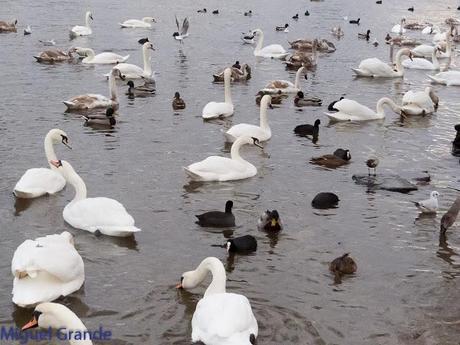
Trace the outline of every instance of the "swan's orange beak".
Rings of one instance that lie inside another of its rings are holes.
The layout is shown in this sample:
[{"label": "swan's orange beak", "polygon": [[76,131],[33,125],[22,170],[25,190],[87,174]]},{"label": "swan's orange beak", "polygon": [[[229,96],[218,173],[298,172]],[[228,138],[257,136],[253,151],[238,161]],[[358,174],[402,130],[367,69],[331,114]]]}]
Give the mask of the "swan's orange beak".
[{"label": "swan's orange beak", "polygon": [[31,321],[30,321],[25,325],[21,328],[22,331],[33,328],[38,327],[38,322],[35,317],[36,316],[34,316]]},{"label": "swan's orange beak", "polygon": [[182,283],[178,283],[180,284],[177,284],[175,288],[178,289],[182,289],[183,287],[182,288]]},{"label": "swan's orange beak", "polygon": [[61,167],[62,166],[62,162],[58,160],[51,160],[50,163],[51,164],[57,168]]}]

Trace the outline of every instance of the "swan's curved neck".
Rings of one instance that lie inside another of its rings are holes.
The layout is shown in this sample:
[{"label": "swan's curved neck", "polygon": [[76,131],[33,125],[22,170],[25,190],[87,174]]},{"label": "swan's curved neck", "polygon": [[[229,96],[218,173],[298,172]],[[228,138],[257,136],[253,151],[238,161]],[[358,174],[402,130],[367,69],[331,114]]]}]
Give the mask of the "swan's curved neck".
[{"label": "swan's curved neck", "polygon": [[437,56],[437,48],[435,48],[432,53],[432,59],[433,69],[439,69],[439,62]]},{"label": "swan's curved neck", "polygon": [[399,34],[402,35],[403,33],[403,31],[404,19],[401,19],[400,24],[400,29]]},{"label": "swan's curved neck", "polygon": [[237,139],[233,144],[231,148],[231,158],[232,160],[236,160],[242,162],[247,163],[247,161],[243,159],[240,155],[239,151],[240,149],[246,142],[240,139]]},{"label": "swan's curved neck", "polygon": [[111,98],[111,100],[116,102],[118,97],[117,90],[115,75],[113,75],[117,72],[114,70],[113,69],[109,75],[109,91]]},{"label": "swan's curved neck", "polygon": [[151,58],[149,48],[145,47],[143,47],[144,73],[149,76],[152,74],[151,63]]},{"label": "swan's curved neck", "polygon": [[204,280],[209,271],[212,275],[212,280],[206,291],[204,295],[205,297],[213,294],[226,292],[226,275],[224,267],[222,263],[216,258],[210,257],[203,260],[194,272],[198,277],[200,281]]},{"label": "swan's curved neck", "polygon": [[85,60],[86,59],[91,60],[95,57],[95,53],[93,49],[89,48],[79,48],[79,51],[85,54],[86,56]]},{"label": "swan's curved neck", "polygon": [[86,186],[82,178],[77,174],[73,168],[68,168],[66,176],[67,178],[67,182],[71,184],[74,188],[75,190],[75,194],[74,199],[70,202],[73,203],[87,198],[87,191]]},{"label": "swan's curved neck", "polygon": [[260,30],[258,30],[259,38],[258,37],[257,43],[255,49],[256,52],[261,50],[263,44],[264,36],[263,32]]},{"label": "swan's curved neck", "polygon": [[87,13],[86,16],[86,27],[90,28],[90,13]]},{"label": "swan's curved neck", "polygon": [[400,111],[401,108],[396,104],[389,98],[385,97],[383,97],[377,102],[376,109],[376,113],[381,116],[384,117],[385,115],[384,110],[384,106],[385,104],[389,105],[392,109],[392,110],[396,112]]},{"label": "swan's curved neck", "polygon": [[400,75],[402,76],[404,72],[404,67],[402,64],[402,59],[403,55],[407,55],[408,54],[406,50],[404,49],[400,49],[396,55],[396,68],[398,75]]},{"label": "swan's curved neck", "polygon": [[294,87],[300,89],[299,85],[300,83],[300,76],[303,70],[302,66],[301,69],[300,67],[296,73]]},{"label": "swan's curved neck", "polygon": [[264,130],[270,130],[268,122],[267,110],[268,106],[268,102],[261,102],[260,109],[260,127]]},{"label": "swan's curved neck", "polygon": [[225,70],[224,73],[224,102],[227,103],[232,103],[231,90],[230,84],[231,82],[231,74],[229,74],[225,75]]},{"label": "swan's curved neck", "polygon": [[[84,333],[87,329],[83,323],[77,316],[72,313],[62,313],[59,315],[61,327],[54,327],[59,329],[61,334],[65,334],[71,345],[91,345],[93,344],[89,337],[88,333]],[[83,337],[83,334],[86,334],[84,339],[79,339],[80,335]]]},{"label": "swan's curved neck", "polygon": [[49,165],[52,170],[58,170],[55,166],[50,163],[51,160],[55,161],[58,160],[54,150],[52,135],[53,134],[49,133],[45,136],[44,143],[45,154]]}]

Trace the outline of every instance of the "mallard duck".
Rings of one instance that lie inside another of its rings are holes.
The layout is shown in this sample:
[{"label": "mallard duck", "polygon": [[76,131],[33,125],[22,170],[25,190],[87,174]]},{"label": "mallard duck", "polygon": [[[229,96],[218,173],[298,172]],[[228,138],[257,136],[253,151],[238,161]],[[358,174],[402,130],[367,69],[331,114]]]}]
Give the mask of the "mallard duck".
[{"label": "mallard duck", "polygon": [[73,59],[72,52],[72,50],[65,52],[61,50],[47,50],[42,52],[35,56],[34,57],[38,63],[52,63],[69,61],[69,60]]},{"label": "mallard duck", "polygon": [[[248,64],[244,64],[239,68],[235,67],[235,63],[231,68],[231,80],[232,82],[245,81],[249,80],[251,77],[251,69],[249,65]],[[220,72],[213,75],[214,82],[223,82],[224,80],[224,70]]]},{"label": "mallard duck", "polygon": [[311,158],[310,162],[311,164],[323,166],[332,169],[334,169],[344,165],[349,164],[351,157],[349,150],[345,149],[338,149],[332,154],[327,154],[319,157],[315,157]]},{"label": "mallard duck", "polygon": [[275,27],[275,31],[281,31],[288,32],[289,23],[288,25],[287,23],[283,26],[277,26]]},{"label": "mallard duck", "polygon": [[266,231],[270,233],[277,233],[282,230],[283,226],[280,219],[279,214],[277,210],[272,210],[274,211],[267,210],[261,215],[258,221],[258,229],[262,231]]},{"label": "mallard duck", "polygon": [[219,211],[210,211],[196,216],[197,220],[198,219],[195,223],[203,227],[235,227],[235,217],[232,212],[233,204],[232,200],[228,200],[225,205],[225,212]]},{"label": "mallard duck", "polygon": [[3,32],[17,32],[16,26],[17,24],[17,20],[13,21],[15,22],[9,23],[8,23],[4,21],[0,21],[0,33]]},{"label": "mallard duck", "polygon": [[336,283],[340,283],[341,281],[341,277],[346,274],[351,274],[355,273],[357,269],[357,265],[353,259],[349,256],[349,253],[347,253],[337,258],[332,261],[329,266],[329,270],[334,274]]},{"label": "mallard duck", "polygon": [[130,80],[127,84],[129,86],[127,92],[126,90],[126,94],[130,97],[145,97],[153,95],[155,92],[155,82],[146,78],[144,78],[144,84],[139,86],[134,86],[134,82]]},{"label": "mallard duck", "polygon": [[321,106],[322,104],[322,100],[316,97],[305,98],[304,93],[301,91],[299,91],[296,96],[294,100],[294,104],[298,107],[311,106]]},{"label": "mallard duck", "polygon": [[299,125],[294,128],[294,133],[295,133],[300,136],[306,136],[311,135],[309,136],[317,137],[319,133],[319,127],[320,123],[321,123],[319,119],[317,119],[314,124],[315,125],[307,124]]},{"label": "mallard duck", "polygon": [[81,117],[85,120],[85,125],[100,125],[113,126],[116,124],[116,120],[114,116],[114,109],[110,107],[111,108],[107,108],[105,115],[85,115]]},{"label": "mallard duck", "polygon": [[272,98],[271,99],[271,105],[275,104],[278,105],[282,103],[283,98],[287,98],[288,96],[284,94],[280,93],[276,94],[265,93],[264,91],[259,91],[256,96],[256,104],[260,106],[260,103],[263,96],[267,94],[270,94]]},{"label": "mallard duck", "polygon": [[368,31],[364,34],[365,33],[358,33],[358,38],[362,39],[366,39],[367,41],[371,38],[370,37],[371,30],[366,30]]},{"label": "mallard duck", "polygon": [[185,109],[186,105],[185,101],[181,98],[179,92],[175,92],[175,94],[172,102],[172,106],[174,110],[178,110]]}]

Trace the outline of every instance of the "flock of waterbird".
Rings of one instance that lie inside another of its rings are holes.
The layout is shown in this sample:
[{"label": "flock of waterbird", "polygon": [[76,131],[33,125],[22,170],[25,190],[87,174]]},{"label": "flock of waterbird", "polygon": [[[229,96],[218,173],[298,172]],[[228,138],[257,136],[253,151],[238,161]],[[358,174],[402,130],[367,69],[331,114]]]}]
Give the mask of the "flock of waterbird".
[{"label": "flock of waterbird", "polygon": [[[257,168],[238,153],[244,144],[263,148],[260,143],[271,139],[272,134],[267,115],[268,109],[294,94],[295,107],[322,106],[322,101],[316,97],[306,97],[306,92],[301,90],[300,81],[302,77],[307,78],[307,70],[317,66],[320,53],[333,53],[336,49],[333,43],[325,39],[299,39],[289,43],[294,51],[290,53],[279,44],[264,45],[264,35],[262,29],[254,29],[241,36],[243,43],[254,45],[254,57],[283,60],[287,69],[297,69],[294,82],[280,79],[269,82],[256,96],[256,101],[260,106],[260,125],[240,123],[222,132],[225,141],[232,144],[230,157],[212,156],[183,168],[185,172],[194,181],[229,181],[249,178],[257,175]],[[72,234],[65,232],[25,241],[16,250],[12,259],[13,287],[13,302],[20,307],[35,307],[32,321],[22,328],[47,327],[86,330],[85,326],[71,310],[51,301],[79,290],[85,281],[83,260],[75,248]],[[49,168],[28,169],[13,188],[16,198],[35,198],[60,192],[68,182],[75,190],[75,197],[63,210],[63,219],[74,228],[110,236],[130,236],[139,231],[132,217],[120,202],[106,197],[88,197],[85,182],[67,161],[58,159],[52,146],[60,143],[70,148],[68,135],[61,129],[51,129],[43,141]],[[213,279],[198,304],[192,319],[192,342],[200,341],[208,345],[226,344],[231,345],[255,344],[258,333],[258,326],[249,301],[244,295],[226,292],[226,274],[222,262],[213,256],[202,261],[196,269],[183,274],[177,288],[191,289],[197,286],[211,273]],[[433,82],[449,86],[460,85],[460,71],[450,70],[451,62],[455,57],[453,44],[459,40],[456,28],[458,21],[452,18],[446,20],[447,29],[443,32],[439,26],[428,23],[409,22],[404,18],[389,31],[397,36],[386,35],[386,44],[402,46],[393,61],[388,63],[376,58],[364,59],[353,71],[358,77],[385,78],[404,77],[404,68],[443,71],[429,77]],[[146,97],[155,94],[156,83],[152,69],[150,52],[155,48],[148,38],[138,40],[142,47],[144,68],[126,62],[130,55],[123,56],[110,52],[95,53],[90,47],[74,47],[67,51],[48,49],[33,57],[40,63],[59,63],[73,60],[75,56],[84,64],[114,64],[107,75],[110,95],[84,94],[63,101],[69,111],[83,112],[85,123],[112,126],[116,124],[115,115],[119,105],[116,79],[127,80],[128,97]],[[423,90],[409,91],[403,96],[401,105],[386,97],[379,99],[375,111],[353,100],[342,97],[328,105],[327,115],[331,121],[365,121],[383,119],[385,105],[404,116],[427,115],[437,111],[439,99],[430,86]],[[231,94],[232,84],[250,79],[252,71],[248,64],[237,63],[212,75],[214,82],[224,82],[224,102],[207,102],[202,111],[203,120],[209,120],[233,116],[234,110]],[[212,211],[196,216],[198,225],[208,227],[235,227],[235,217],[232,212],[233,202],[228,200],[223,211]],[[348,164],[352,158],[349,150],[340,148],[330,154],[311,158],[310,163],[332,169]],[[329,268],[338,284],[342,275],[356,272],[357,264],[347,253],[332,261]],[[258,228],[275,236],[283,227],[277,210],[266,210],[258,221]],[[245,235],[228,241],[223,246],[230,252],[249,252],[257,249],[257,241],[252,235]],[[313,124],[302,124],[294,128],[294,134],[311,137],[314,143],[318,140],[321,122],[318,118]],[[460,196],[441,219],[441,235],[454,224],[460,209]],[[318,193],[311,205],[316,208],[329,208],[337,205],[339,198],[333,193]],[[126,20],[119,24],[121,28],[149,29],[157,23],[153,17]],[[422,213],[437,213],[439,192],[432,191],[429,199],[414,203]],[[85,25],[73,27],[70,31],[70,39],[93,34],[91,23],[93,16],[89,10],[85,16]],[[177,31],[171,36],[182,44],[189,35],[189,19],[185,18],[182,23],[175,17]],[[405,35],[410,30],[418,30],[432,38],[433,44],[422,44]],[[369,178],[375,179],[379,158],[372,157],[366,161]],[[452,144],[452,154],[460,157],[460,125],[456,125],[457,136]],[[0,21],[0,32],[17,32],[17,21],[10,23]],[[185,102],[176,91],[171,106],[176,110],[185,109]],[[340,25],[331,29],[331,34],[338,39],[345,34]],[[278,32],[289,32],[289,23],[274,27]],[[371,30],[358,34],[358,38],[370,40]],[[41,41],[46,46],[55,46],[55,40]],[[348,23],[357,25],[363,24],[359,18]],[[31,29],[28,25],[24,30],[25,35],[31,35]],[[253,11],[249,10],[243,14],[252,17]],[[440,60],[446,59],[448,63],[441,67]],[[204,14],[208,12],[205,8],[196,12]],[[71,339],[72,344],[80,344],[79,340]],[[299,20],[298,12],[291,19]],[[218,15],[220,10],[213,10],[213,14]],[[139,80],[143,85],[134,85]],[[373,178],[369,169],[374,169]],[[305,16],[311,15],[307,9]]]}]

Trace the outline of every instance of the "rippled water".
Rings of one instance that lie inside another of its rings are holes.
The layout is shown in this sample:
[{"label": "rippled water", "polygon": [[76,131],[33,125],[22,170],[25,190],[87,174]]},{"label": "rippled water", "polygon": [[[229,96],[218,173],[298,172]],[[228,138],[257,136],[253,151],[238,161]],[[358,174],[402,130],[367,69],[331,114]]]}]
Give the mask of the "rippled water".
[{"label": "rippled water", "polygon": [[[255,61],[251,48],[240,43],[240,33],[260,26],[266,33],[266,43],[288,44],[285,40],[308,36],[330,38],[329,29],[341,23],[346,37],[336,42],[337,52],[320,58],[319,66],[301,86],[311,94],[322,98],[326,104],[344,94],[373,108],[380,97],[388,96],[399,102],[405,91],[429,85],[424,71],[408,71],[404,79],[370,80],[353,78],[350,68],[366,57],[389,58],[388,47],[382,43],[387,30],[404,15],[411,19],[428,19],[438,23],[456,14],[456,1],[416,1],[414,14],[407,12],[408,3],[386,0],[380,6],[371,1],[269,2],[257,0],[252,2],[182,1],[156,3],[149,1],[0,1],[0,20],[19,19],[19,33],[0,35],[0,69],[0,226],[1,230],[0,275],[0,325],[23,325],[32,311],[15,308],[11,301],[12,278],[9,265],[15,248],[26,239],[68,230],[75,235],[77,248],[85,261],[86,277],[84,288],[61,301],[75,311],[90,330],[102,325],[114,331],[115,344],[190,344],[192,314],[206,287],[178,293],[174,288],[183,271],[192,269],[206,256],[216,256],[226,264],[229,291],[245,294],[250,300],[260,327],[259,344],[459,344],[460,325],[445,322],[459,320],[460,235],[452,230],[446,242],[438,243],[439,218],[457,194],[459,161],[450,155],[450,145],[460,110],[459,88],[435,85],[441,101],[437,114],[401,122],[398,116],[388,111],[385,121],[357,124],[327,124],[326,107],[295,109],[291,99],[269,114],[273,135],[263,152],[247,146],[242,154],[260,170],[256,177],[233,183],[189,184],[181,167],[214,154],[229,154],[219,130],[241,122],[258,123],[258,111],[253,96],[268,80],[295,77],[278,61]],[[54,196],[18,204],[11,192],[15,183],[27,168],[46,166],[42,142],[47,130],[56,127],[66,130],[74,150],[57,147],[58,155],[70,161],[86,183],[90,196],[109,196],[122,202],[143,230],[132,240],[98,237],[69,227],[62,219],[62,209],[73,197],[72,187]],[[143,64],[137,39],[147,35],[154,41],[153,65],[157,78],[157,94],[152,98],[131,100],[121,97],[120,120],[112,131],[83,127],[80,117],[66,113],[62,101],[83,92],[107,93],[107,85],[102,75],[110,68],[75,64],[39,65],[31,56],[44,49],[37,39],[55,39],[61,49],[76,45],[131,55],[130,63]],[[352,182],[351,175],[368,171],[362,162],[375,152],[381,159],[379,170],[412,177],[427,169],[433,176],[432,183],[409,195],[386,192],[370,193]],[[223,99],[223,86],[211,83],[211,73],[237,60],[251,64],[254,77],[246,84],[232,86],[236,115],[225,121],[204,124],[199,114],[207,101]],[[237,227],[222,233],[195,226],[194,214],[223,207],[226,199],[234,199]],[[260,243],[255,255],[228,258],[224,250],[210,245],[224,242],[224,237],[254,234]],[[310,157],[332,152],[336,147],[350,148],[353,163],[331,172],[308,164]],[[347,251],[358,261],[358,273],[335,286],[327,262]],[[256,231],[256,217],[265,209],[278,209],[286,228],[276,240]],[[435,218],[416,219],[418,213],[409,201],[425,199],[434,188],[440,192],[441,213]],[[93,36],[68,42],[68,28],[82,23],[86,8],[94,11]],[[334,191],[341,199],[339,209],[316,212],[309,203],[319,191]],[[312,123],[319,117],[323,123],[318,144],[293,136],[292,129],[300,123]],[[153,30],[120,30],[117,25],[120,20],[153,15],[158,21]],[[183,45],[172,39],[174,16],[191,16],[190,36]],[[187,110],[173,113],[170,100],[177,89],[187,102]],[[377,48],[355,37],[369,27],[381,43]],[[196,14],[197,8],[220,9],[219,16]],[[291,24],[290,34],[275,33],[274,25]],[[362,26],[350,26],[341,17],[361,18]],[[30,23],[34,34],[23,37],[21,28]],[[250,18],[241,14],[250,8],[255,14]],[[298,23],[289,19],[298,11],[300,16]],[[312,16],[302,16],[307,8]]]}]

